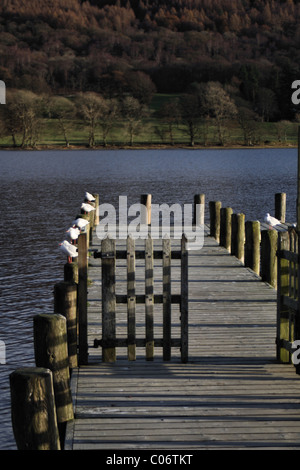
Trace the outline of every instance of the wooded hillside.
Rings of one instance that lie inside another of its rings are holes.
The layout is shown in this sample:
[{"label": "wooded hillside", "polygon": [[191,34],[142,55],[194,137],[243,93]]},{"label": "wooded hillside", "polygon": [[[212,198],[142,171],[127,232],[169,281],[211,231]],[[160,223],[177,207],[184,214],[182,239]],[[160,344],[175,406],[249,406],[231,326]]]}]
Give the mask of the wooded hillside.
[{"label": "wooded hillside", "polygon": [[146,100],[153,92],[178,93],[184,92],[192,82],[218,81],[231,87],[232,92],[239,93],[240,98],[252,103],[259,101],[259,93],[269,97],[273,104],[270,119],[292,119],[293,111],[290,98],[292,81],[300,78],[300,3],[296,0],[279,1],[235,0],[174,0],[170,1],[124,0],[81,0],[2,0],[0,7],[0,76],[10,88],[25,88],[37,93],[69,93],[81,91],[94,91],[112,97],[127,92],[138,98]]}]

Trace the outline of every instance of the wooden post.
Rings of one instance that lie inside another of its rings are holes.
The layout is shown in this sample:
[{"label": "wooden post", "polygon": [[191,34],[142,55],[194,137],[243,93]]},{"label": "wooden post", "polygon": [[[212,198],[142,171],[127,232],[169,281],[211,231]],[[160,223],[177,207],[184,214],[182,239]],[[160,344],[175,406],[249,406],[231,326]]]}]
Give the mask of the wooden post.
[{"label": "wooden post", "polygon": [[168,362],[171,358],[171,242],[169,238],[165,238],[162,242],[163,254],[163,360]]},{"label": "wooden post", "polygon": [[128,360],[136,360],[136,294],[135,290],[136,286],[135,277],[135,240],[130,236],[128,236],[127,241],[127,305],[128,327]]},{"label": "wooden post", "polygon": [[283,223],[285,223],[286,215],[286,193],[276,193],[275,196],[275,217]]},{"label": "wooden post", "polygon": [[[141,196],[141,224],[151,225],[151,201],[152,197],[151,194],[144,194],[142,195]],[[144,207],[146,207],[147,211],[144,210]]]},{"label": "wooden post", "polygon": [[68,348],[69,366],[71,369],[78,366],[77,351],[77,284],[70,282],[60,282],[55,284],[54,289],[54,313],[59,313],[65,316],[67,320],[67,338]]},{"label": "wooden post", "polygon": [[99,223],[99,194],[95,194],[94,196],[95,198],[95,207],[96,211],[95,212],[94,224],[96,227]]},{"label": "wooden post", "polygon": [[87,268],[88,264],[87,259],[87,233],[80,233],[78,240],[78,316],[79,338],[79,365],[88,364],[88,352],[87,329]]},{"label": "wooden post", "polygon": [[230,254],[231,250],[231,216],[233,212],[231,208],[227,207],[225,208],[221,208],[220,213],[220,245],[226,248],[229,252]]},{"label": "wooden post", "polygon": [[231,249],[231,254],[236,257],[242,262],[244,262],[244,255],[245,233],[245,215],[241,213],[239,214],[232,214],[231,219],[232,217],[232,226]]},{"label": "wooden post", "polygon": [[152,361],[154,357],[154,328],[153,321],[154,299],[154,291],[153,268],[153,241],[149,235],[145,242],[145,296],[146,334],[146,360]]},{"label": "wooden post", "polygon": [[10,374],[11,408],[12,427],[18,450],[61,450],[55,405],[52,372],[46,368],[35,368],[28,367],[18,369]]},{"label": "wooden post", "polygon": [[186,236],[183,234],[181,242],[181,302],[180,306],[181,320],[181,361],[185,364],[188,360],[188,261],[187,240]]},{"label": "wooden post", "polygon": [[260,221],[246,221],[245,226],[245,265],[254,271],[258,276],[260,273]]},{"label": "wooden post", "polygon": [[277,360],[283,363],[290,363],[290,353],[288,350],[281,346],[281,339],[290,341],[290,332],[289,311],[288,307],[283,304],[281,296],[289,294],[289,261],[280,257],[280,250],[289,250],[289,236],[287,232],[278,232],[278,251],[279,255],[278,262],[278,270],[277,293],[277,331],[276,340]]},{"label": "wooden post", "polygon": [[210,201],[209,203],[210,217],[210,236],[216,239],[217,242],[220,242],[220,211],[222,204],[220,201]]},{"label": "wooden post", "polygon": [[78,284],[78,262],[74,262],[70,263],[65,263],[64,268],[64,281],[68,282],[72,282]]},{"label": "wooden post", "polygon": [[34,345],[36,366],[50,369],[53,374],[53,381],[57,418],[58,423],[64,423],[74,418],[71,392],[67,342],[67,332],[66,319],[63,315],[57,314],[39,314],[34,317]]},{"label": "wooden post", "polygon": [[204,225],[205,219],[205,194],[198,194],[194,196],[194,206],[193,223],[196,225]]},{"label": "wooden post", "polygon": [[102,240],[101,248],[102,256],[102,333],[103,337],[102,358],[103,362],[115,362],[116,358],[116,348],[114,343],[116,338],[116,304],[115,281],[116,251],[116,245],[115,240],[108,238]]},{"label": "wooden post", "polygon": [[261,274],[262,280],[268,283],[276,289],[277,287],[277,261],[276,252],[277,248],[278,232],[274,229],[270,230],[261,230]]}]

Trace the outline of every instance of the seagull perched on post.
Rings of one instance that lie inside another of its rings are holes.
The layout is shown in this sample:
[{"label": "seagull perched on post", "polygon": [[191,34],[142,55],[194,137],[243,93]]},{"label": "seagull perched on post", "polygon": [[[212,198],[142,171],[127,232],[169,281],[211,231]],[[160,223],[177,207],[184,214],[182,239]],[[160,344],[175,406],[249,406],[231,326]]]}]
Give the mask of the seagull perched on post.
[{"label": "seagull perched on post", "polygon": [[91,205],[87,203],[83,203],[81,205],[81,209],[86,213],[90,213],[88,212],[92,211],[96,209]]},{"label": "seagull perched on post", "polygon": [[85,226],[89,224],[89,221],[85,219],[78,217],[80,218],[78,218],[72,222],[73,224],[73,226],[77,227],[81,230],[82,230],[86,227]]},{"label": "seagull perched on post", "polygon": [[95,198],[91,193],[87,192],[85,192],[85,201],[91,202],[95,202]]},{"label": "seagull perched on post", "polygon": [[67,255],[68,257],[68,263],[72,263],[72,258],[78,257],[78,252],[76,247],[66,240],[63,241],[63,242],[59,244],[61,251]]},{"label": "seagull perched on post", "polygon": [[267,213],[264,218],[264,221],[268,224],[270,229],[275,226],[282,223],[279,220],[274,217],[273,217],[268,213]]},{"label": "seagull perched on post", "polygon": [[78,227],[72,226],[66,231],[73,244],[75,244],[75,242],[80,234],[80,229]]}]

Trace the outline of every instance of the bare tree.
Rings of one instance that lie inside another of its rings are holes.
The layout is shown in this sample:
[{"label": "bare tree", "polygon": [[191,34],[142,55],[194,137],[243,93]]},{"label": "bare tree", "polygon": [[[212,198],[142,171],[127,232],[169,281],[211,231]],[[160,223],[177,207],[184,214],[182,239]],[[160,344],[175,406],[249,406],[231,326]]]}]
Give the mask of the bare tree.
[{"label": "bare tree", "polygon": [[67,147],[69,147],[69,133],[73,126],[72,120],[75,115],[75,105],[67,98],[59,96],[51,97],[48,106],[49,106],[50,114],[52,118],[57,119],[58,126],[64,137],[65,142]]},{"label": "bare tree", "polygon": [[107,144],[107,138],[110,131],[111,131],[119,117],[120,113],[118,100],[113,98],[111,99],[106,99],[102,98],[100,106],[99,125],[102,131],[103,144],[105,148]]},{"label": "bare tree", "polygon": [[124,124],[129,138],[129,142],[132,147],[133,141],[134,137],[141,131],[143,123],[144,118],[148,117],[148,108],[132,96],[126,96],[122,103],[122,115],[124,119]]},{"label": "bare tree", "polygon": [[225,143],[226,125],[229,121],[236,117],[237,113],[237,109],[235,104],[223,87],[220,82],[208,82],[206,86],[206,92],[205,96],[207,109],[209,110],[209,114],[215,121],[217,128],[218,135],[219,139],[219,144],[224,145]]},{"label": "bare tree", "polygon": [[95,137],[96,130],[99,119],[101,115],[102,97],[95,93],[87,92],[79,95],[78,102],[78,109],[79,115],[84,121],[88,129],[88,143],[89,147],[94,147],[96,142]]}]

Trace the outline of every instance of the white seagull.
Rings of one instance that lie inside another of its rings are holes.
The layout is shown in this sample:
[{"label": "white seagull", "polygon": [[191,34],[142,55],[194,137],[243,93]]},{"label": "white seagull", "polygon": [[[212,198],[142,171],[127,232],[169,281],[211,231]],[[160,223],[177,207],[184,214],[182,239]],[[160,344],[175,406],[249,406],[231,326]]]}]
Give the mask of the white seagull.
[{"label": "white seagull", "polygon": [[89,221],[85,219],[81,218],[78,218],[72,222],[73,226],[75,226],[79,228],[81,230],[87,225],[89,224]]},{"label": "white seagull", "polygon": [[67,255],[68,257],[68,262],[71,263],[72,263],[72,258],[74,258],[78,256],[77,248],[69,242],[66,240],[63,241],[63,242],[59,244],[61,251]]},{"label": "white seagull", "polygon": [[85,201],[94,202],[95,200],[94,196],[90,193],[89,192],[85,192]]},{"label": "white seagull", "polygon": [[270,227],[270,228],[275,226],[279,224],[281,224],[281,222],[277,219],[274,217],[273,217],[268,213],[267,213],[264,218],[264,220]]},{"label": "white seagull", "polygon": [[83,203],[81,204],[81,208],[82,210],[83,208],[84,212],[89,213],[91,211],[95,210],[95,208],[89,204],[87,203]]},{"label": "white seagull", "polygon": [[80,234],[80,229],[78,227],[72,226],[66,232],[71,240],[75,243],[75,242]]}]

